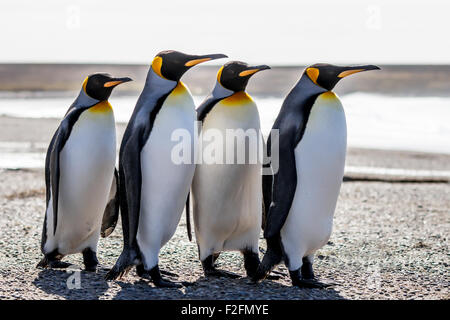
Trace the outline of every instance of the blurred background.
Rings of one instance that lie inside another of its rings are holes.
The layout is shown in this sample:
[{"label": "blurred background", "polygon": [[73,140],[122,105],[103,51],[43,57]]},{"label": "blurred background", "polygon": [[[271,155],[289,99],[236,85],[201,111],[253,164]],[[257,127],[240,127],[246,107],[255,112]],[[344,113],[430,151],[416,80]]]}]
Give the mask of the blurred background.
[{"label": "blurred background", "polygon": [[[378,64],[383,70],[355,75],[339,83],[335,90],[340,96],[347,114],[349,154],[346,173],[381,172],[387,175],[403,175],[450,176],[450,166],[446,154],[450,154],[450,46],[444,37],[450,29],[450,23],[447,17],[450,5],[442,0],[416,1],[353,0],[339,1],[326,0],[306,2],[282,0],[274,1],[155,1],[49,1],[3,0],[0,5],[1,48],[0,55],[0,168],[41,168],[48,143],[61,118],[78,93],[83,79],[90,73],[104,71],[119,76],[132,76],[134,82],[118,87],[110,99],[115,111],[119,138],[131,114],[153,57],[161,50],[173,49],[191,53],[226,53],[231,59],[245,61],[251,64],[269,64],[273,69],[259,74],[251,79],[248,91],[258,104],[264,134],[268,133],[286,95],[301,75],[306,65],[323,62],[345,65],[352,64]],[[224,59],[194,68],[183,77],[199,105],[214,85],[216,73]]]}]

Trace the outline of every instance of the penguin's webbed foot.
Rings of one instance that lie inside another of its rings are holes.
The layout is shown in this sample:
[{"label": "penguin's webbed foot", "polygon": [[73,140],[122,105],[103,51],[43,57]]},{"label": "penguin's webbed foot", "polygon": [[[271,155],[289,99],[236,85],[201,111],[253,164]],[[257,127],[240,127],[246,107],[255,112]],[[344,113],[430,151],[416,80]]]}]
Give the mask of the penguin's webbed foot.
[{"label": "penguin's webbed foot", "polygon": [[281,277],[286,277],[286,274],[282,272],[276,270],[272,270],[271,272],[280,276]]},{"label": "penguin's webbed foot", "polygon": [[45,256],[44,258],[42,258],[36,266],[36,268],[47,268],[48,266],[48,261]]},{"label": "penguin's webbed foot", "polygon": [[98,262],[99,264],[96,254],[97,253],[89,248],[85,248],[82,253],[83,255],[83,259],[85,267],[85,269],[83,270],[90,272],[96,272],[97,270]]},{"label": "penguin's webbed foot", "polygon": [[208,277],[225,277],[235,279],[240,278],[241,276],[237,274],[226,271],[216,269],[215,265],[215,261],[216,261],[218,257],[218,253],[213,255],[209,255],[205,260],[201,261],[205,276]]},{"label": "penguin's webbed foot", "polygon": [[336,285],[335,283],[318,281],[317,279],[299,279],[294,282],[293,280],[293,286],[296,286],[300,288],[315,288],[322,289],[330,287]]},{"label": "penguin's webbed foot", "polygon": [[[136,266],[136,272],[138,276],[143,278],[150,279],[150,275],[148,271],[146,271],[143,264],[142,263],[137,265]],[[160,273],[169,277],[176,278],[180,277],[179,276],[178,274],[163,270],[160,270]]]},{"label": "penguin's webbed foot", "polygon": [[264,280],[267,276],[270,271],[263,270],[260,265],[257,270],[255,274],[251,278],[252,282],[254,282],[256,284]]},{"label": "penguin's webbed foot", "polygon": [[37,264],[36,268],[40,268],[47,269],[47,268],[54,269],[66,269],[72,265],[71,263],[65,262],[59,260],[51,261],[44,261],[45,258],[44,258]]},{"label": "penguin's webbed foot", "polygon": [[150,279],[150,275],[149,274],[144,268],[143,263],[136,265],[136,272],[138,276],[143,278]]},{"label": "penguin's webbed foot", "polygon": [[292,285],[301,288],[311,288],[309,289],[316,288],[321,289],[336,285],[336,284],[331,282],[325,281],[327,282],[318,281],[315,277],[307,278],[303,277],[301,272],[299,268],[298,270],[292,271],[289,272],[291,277]]},{"label": "penguin's webbed foot", "polygon": [[263,268],[258,268],[258,269],[255,274],[251,278],[252,282],[256,284],[261,282],[267,279],[268,280],[278,280],[282,277],[281,276],[275,275],[270,275],[271,270],[266,270]]},{"label": "penguin's webbed foot", "polygon": [[260,266],[260,261],[259,257],[258,252],[254,252],[250,250],[242,250],[242,253],[244,257],[244,267],[249,278],[253,278],[256,275],[259,264]]},{"label": "penguin's webbed foot", "polygon": [[163,278],[159,278],[161,279],[153,280],[152,281],[156,287],[163,288],[182,288],[183,286],[183,284],[162,279]]},{"label": "penguin's webbed foot", "polygon": [[[149,271],[145,271],[145,269],[143,274],[142,271],[144,267],[141,264],[139,267],[139,272],[144,275],[147,274],[149,275],[153,283],[156,287],[163,288],[180,288],[184,286],[188,286],[193,284],[192,283],[186,282],[174,282],[167,280],[163,279],[161,275],[162,271],[160,271],[158,264]],[[173,275],[175,274],[168,272],[167,272],[165,272]]]},{"label": "penguin's webbed foot", "polygon": [[276,276],[269,276],[275,266],[282,261],[282,251],[278,239],[267,239],[267,244],[268,246],[261,263],[259,264],[257,269],[255,273],[251,278],[255,284],[267,278],[274,280],[278,280]]},{"label": "penguin's webbed foot", "polygon": [[284,276],[282,275],[273,275],[269,274],[266,278],[268,280],[279,280]]},{"label": "penguin's webbed foot", "polygon": [[109,271],[105,276],[105,280],[111,280],[120,279],[129,272],[131,268],[135,265],[137,257],[137,255],[135,251],[131,249],[127,248],[126,247],[119,257],[115,265]]},{"label": "penguin's webbed foot", "polygon": [[178,274],[174,273],[164,270],[160,270],[161,274],[164,275],[171,277],[178,278],[179,276]]},{"label": "penguin's webbed foot", "polygon": [[63,269],[65,269],[71,266],[71,264],[66,262],[62,262],[61,260],[63,256],[52,252],[52,253],[45,255],[37,265],[36,267],[39,268]]},{"label": "penguin's webbed foot", "polygon": [[[244,266],[246,270],[248,278],[254,279],[258,273],[258,269],[261,263],[260,262],[259,257],[257,252],[245,251],[243,251],[244,259]],[[274,271],[271,272],[275,273],[279,275],[275,275],[267,274],[264,279],[273,280],[278,280],[282,277],[280,276],[286,276],[282,273]]]},{"label": "penguin's webbed foot", "polygon": [[131,266],[125,267],[126,268],[120,267],[119,267],[115,265],[111,270],[109,270],[105,276],[105,280],[112,280],[121,279],[122,277],[128,273],[131,268]]}]

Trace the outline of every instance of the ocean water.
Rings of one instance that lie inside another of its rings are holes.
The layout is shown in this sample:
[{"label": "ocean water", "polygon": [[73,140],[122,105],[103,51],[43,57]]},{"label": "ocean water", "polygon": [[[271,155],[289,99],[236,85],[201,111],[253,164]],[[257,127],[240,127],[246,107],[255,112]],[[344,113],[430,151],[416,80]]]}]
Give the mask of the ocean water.
[{"label": "ocean water", "polygon": [[[348,146],[353,147],[426,152],[450,154],[450,97],[397,97],[359,93],[354,93],[340,97],[346,111],[348,131]],[[61,118],[65,113],[73,98],[43,98],[21,99],[4,98],[0,99],[0,115],[16,117],[41,118]],[[268,134],[279,111],[283,100],[282,98],[270,98],[254,96],[259,109],[263,134]],[[128,121],[138,97],[113,97],[109,100],[113,106],[117,122],[125,123]],[[33,167],[42,162],[41,146],[30,156],[28,147],[24,146],[14,149],[8,149],[10,154],[23,152],[27,160],[23,162],[23,167]],[[13,164],[20,160],[18,155],[13,155],[2,161],[8,164]],[[197,105],[201,103],[203,97],[196,96],[194,99]],[[0,143],[0,149],[5,157],[4,143]],[[0,163],[0,167],[5,167],[5,163]]]}]

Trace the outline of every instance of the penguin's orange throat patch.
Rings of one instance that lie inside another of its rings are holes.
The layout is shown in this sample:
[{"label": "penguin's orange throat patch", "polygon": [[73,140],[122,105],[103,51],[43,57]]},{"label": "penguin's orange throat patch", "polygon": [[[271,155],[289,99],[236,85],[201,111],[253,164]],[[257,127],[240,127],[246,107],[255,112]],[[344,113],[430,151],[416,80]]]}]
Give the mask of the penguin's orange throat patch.
[{"label": "penguin's orange throat patch", "polygon": [[177,85],[172,91],[171,95],[176,95],[174,96],[182,95],[187,93],[187,89],[185,85],[180,81],[179,81]]},{"label": "penguin's orange throat patch", "polygon": [[331,91],[326,91],[328,92],[325,92],[320,95],[321,97],[321,98],[329,100],[333,100],[337,99],[337,97],[335,93]]},{"label": "penguin's orange throat patch", "polygon": [[112,107],[110,103],[107,101],[101,101],[89,109],[90,112],[97,113],[107,113],[112,111]]},{"label": "penguin's orange throat patch", "polygon": [[247,104],[253,101],[251,97],[244,91],[239,91],[241,92],[237,92],[230,96],[222,100],[222,103],[228,106],[237,106]]}]

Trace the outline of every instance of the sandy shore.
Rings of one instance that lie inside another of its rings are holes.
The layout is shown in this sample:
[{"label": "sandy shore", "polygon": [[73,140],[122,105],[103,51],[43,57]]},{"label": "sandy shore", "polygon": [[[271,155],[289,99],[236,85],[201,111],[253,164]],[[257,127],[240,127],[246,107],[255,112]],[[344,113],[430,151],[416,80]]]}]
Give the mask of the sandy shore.
[{"label": "sandy shore", "polygon": [[[349,148],[346,162],[346,166],[357,167],[398,168],[424,171],[429,170],[450,171],[450,155],[444,154],[435,154],[416,152],[364,149],[358,148]],[[49,142],[60,121],[57,119],[41,119],[19,118],[0,116],[0,151],[3,144],[12,142],[16,142],[24,145],[13,151],[28,152],[38,152],[45,153]],[[117,141],[120,142],[126,126],[124,123],[116,123],[117,135]],[[366,176],[363,174],[355,174],[351,176],[360,179]],[[399,175],[397,180],[401,178]]]},{"label": "sandy shore", "polygon": [[[80,272],[80,289],[68,289],[67,281],[73,272],[35,269],[40,257],[40,240],[45,204],[43,169],[28,170],[0,170],[0,299],[449,299],[449,275],[450,185],[446,180],[432,179],[427,184],[423,179],[384,174],[351,174],[343,185],[336,211],[334,228],[330,242],[317,253],[315,265],[317,277],[337,282],[335,287],[325,290],[292,288],[284,265],[277,269],[287,276],[275,281],[266,281],[259,285],[252,285],[246,277],[237,280],[223,279],[205,279],[198,259],[196,243],[187,240],[184,216],[174,237],[163,249],[160,256],[161,268],[179,274],[178,280],[195,282],[193,286],[180,289],[158,289],[146,280],[139,279],[133,271],[121,281],[106,282],[102,279],[106,271],[102,269],[95,273]],[[358,149],[349,149],[347,164],[354,167],[399,168],[424,171],[431,170],[450,171],[450,155],[445,155]],[[20,119],[0,117],[0,142],[31,142],[30,148],[44,149],[57,125],[57,120]],[[111,268],[123,247],[120,224],[110,237],[100,241],[98,254],[101,265]],[[243,261],[238,253],[224,253],[219,260],[220,267],[244,276]],[[66,257],[78,271],[82,265],[81,255]],[[125,125],[118,124],[119,142]],[[260,245],[264,249],[264,242],[261,238]]]}]

